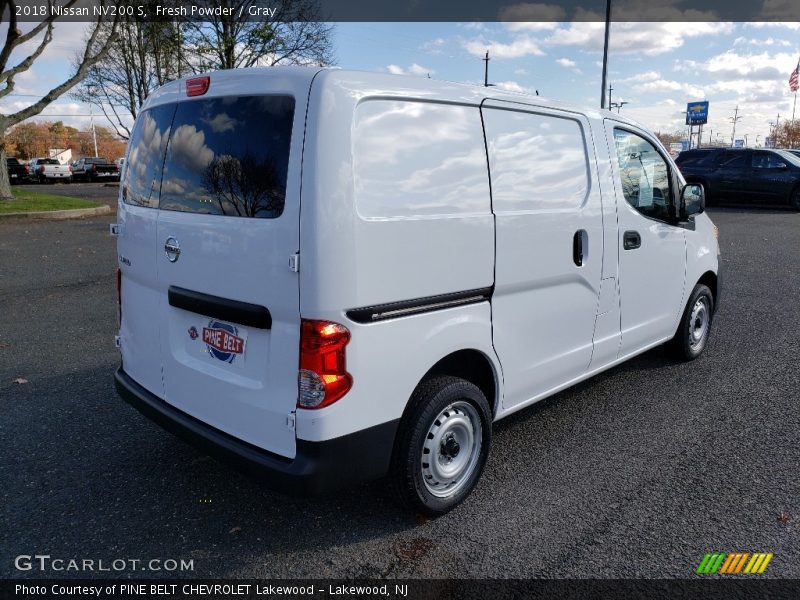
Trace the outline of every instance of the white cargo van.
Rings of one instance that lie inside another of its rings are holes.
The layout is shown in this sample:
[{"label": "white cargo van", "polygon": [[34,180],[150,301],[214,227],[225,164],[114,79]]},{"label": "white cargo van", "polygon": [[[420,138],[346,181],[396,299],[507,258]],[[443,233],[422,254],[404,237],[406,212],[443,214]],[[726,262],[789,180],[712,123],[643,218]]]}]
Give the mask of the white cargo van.
[{"label": "white cargo van", "polygon": [[431,515],[445,512],[465,498],[478,481],[490,450],[492,422],[666,341],[688,360],[697,357],[706,345],[719,294],[717,231],[705,213],[702,186],[686,185],[668,152],[648,130],[614,113],[570,107],[536,97],[423,79],[331,69],[269,68],[218,72],[170,83],[150,96],[133,129],[120,190],[118,233],[121,366],[115,380],[123,398],[164,427],[284,489],[313,493],[388,474],[409,506]]}]

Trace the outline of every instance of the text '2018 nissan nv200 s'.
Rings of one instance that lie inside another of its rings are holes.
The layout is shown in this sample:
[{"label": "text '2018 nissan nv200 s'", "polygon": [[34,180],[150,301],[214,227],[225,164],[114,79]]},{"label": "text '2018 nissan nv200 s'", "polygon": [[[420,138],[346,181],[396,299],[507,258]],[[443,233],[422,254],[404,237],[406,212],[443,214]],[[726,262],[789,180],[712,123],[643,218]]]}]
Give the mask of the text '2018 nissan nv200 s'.
[{"label": "text '2018 nissan nv200 s'", "polygon": [[666,150],[650,132],[629,120],[606,111],[582,110],[531,96],[415,78],[331,69],[289,67],[216,72],[170,83],[150,95],[132,131],[119,197],[118,236],[121,365],[115,377],[120,395],[162,426],[284,489],[313,493],[388,474],[406,504],[429,515],[446,512],[466,497],[478,481],[490,450],[493,422],[659,344],[670,342],[681,356],[693,360],[705,348],[718,298],[718,247],[713,224],[705,213],[702,186],[686,185]]}]

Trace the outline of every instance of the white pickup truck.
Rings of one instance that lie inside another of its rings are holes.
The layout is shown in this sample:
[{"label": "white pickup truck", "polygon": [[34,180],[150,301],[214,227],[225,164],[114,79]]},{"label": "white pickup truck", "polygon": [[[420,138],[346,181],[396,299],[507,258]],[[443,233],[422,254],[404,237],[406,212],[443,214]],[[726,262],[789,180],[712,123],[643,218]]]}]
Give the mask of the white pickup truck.
[{"label": "white pickup truck", "polygon": [[41,183],[48,181],[64,181],[69,184],[72,180],[72,167],[69,165],[61,164],[58,160],[50,158],[36,158],[29,161],[30,177]]}]

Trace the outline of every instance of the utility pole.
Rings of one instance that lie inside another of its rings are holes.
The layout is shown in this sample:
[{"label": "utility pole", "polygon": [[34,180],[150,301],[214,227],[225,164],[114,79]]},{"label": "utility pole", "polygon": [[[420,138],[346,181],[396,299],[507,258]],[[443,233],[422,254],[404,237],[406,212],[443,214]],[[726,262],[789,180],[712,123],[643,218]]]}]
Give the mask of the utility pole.
[{"label": "utility pole", "polygon": [[611,93],[614,88],[609,84],[608,89],[608,108],[610,111],[612,107],[611,94]]},{"label": "utility pole", "polygon": [[[96,133],[94,124],[93,119],[93,104],[91,99],[89,103],[90,113],[90,123],[93,140],[95,158],[99,157],[98,156],[98,151]],[[96,93],[95,86],[89,86],[88,90],[90,97],[94,97]]]},{"label": "utility pole", "polygon": [[490,58],[489,57],[489,50],[487,49],[484,60],[482,59],[485,63],[485,78],[484,85],[485,87],[489,87],[488,78],[488,66]]},{"label": "utility pole", "polygon": [[611,0],[607,0],[606,7],[605,34],[604,48],[602,68],[601,97],[601,109],[606,108],[606,102],[605,93],[607,81],[607,73],[608,55],[611,15]]},{"label": "utility pole", "polygon": [[733,125],[732,132],[731,143],[731,147],[734,147],[735,141],[735,135],[736,125],[737,121],[743,117],[738,116],[738,104],[735,109],[734,116],[729,118]]}]

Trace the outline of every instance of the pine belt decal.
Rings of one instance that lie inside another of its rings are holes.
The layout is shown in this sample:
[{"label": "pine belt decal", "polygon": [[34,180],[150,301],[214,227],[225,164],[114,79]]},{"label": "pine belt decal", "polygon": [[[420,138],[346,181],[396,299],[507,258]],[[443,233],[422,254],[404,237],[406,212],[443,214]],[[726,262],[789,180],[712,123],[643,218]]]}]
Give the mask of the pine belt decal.
[{"label": "pine belt decal", "polygon": [[227,323],[223,323],[215,320],[211,320],[207,327],[203,327],[202,334],[202,340],[206,345],[210,355],[217,359],[228,363],[232,363],[236,357],[242,355],[245,349],[245,339],[238,335],[238,329],[234,326]]}]

